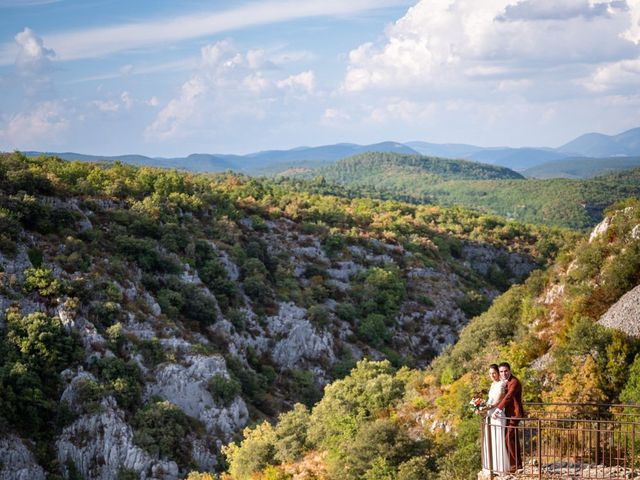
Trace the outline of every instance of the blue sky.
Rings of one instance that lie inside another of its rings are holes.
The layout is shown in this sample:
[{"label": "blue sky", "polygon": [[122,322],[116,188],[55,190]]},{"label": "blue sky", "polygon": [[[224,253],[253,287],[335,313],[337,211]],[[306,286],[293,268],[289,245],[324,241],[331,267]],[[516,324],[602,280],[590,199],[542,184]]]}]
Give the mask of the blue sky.
[{"label": "blue sky", "polygon": [[0,150],[72,151],[107,155],[135,153],[157,156],[177,156],[195,152],[244,153],[258,150],[342,142],[371,143],[387,140],[477,143],[481,145],[556,146],[590,130],[613,134],[640,125],[640,0],[263,0],[259,1],[219,0],[0,0]]}]

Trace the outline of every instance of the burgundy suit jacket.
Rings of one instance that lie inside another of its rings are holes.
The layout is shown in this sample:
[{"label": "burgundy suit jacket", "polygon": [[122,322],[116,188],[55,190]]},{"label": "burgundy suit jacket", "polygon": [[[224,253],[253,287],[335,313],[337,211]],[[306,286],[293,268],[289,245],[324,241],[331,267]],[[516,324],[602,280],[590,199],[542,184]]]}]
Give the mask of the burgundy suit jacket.
[{"label": "burgundy suit jacket", "polygon": [[503,398],[497,406],[501,410],[503,410],[506,417],[515,417],[519,418],[524,416],[524,412],[522,404],[522,387],[520,382],[515,376],[511,375],[510,379],[507,381],[506,392]]}]

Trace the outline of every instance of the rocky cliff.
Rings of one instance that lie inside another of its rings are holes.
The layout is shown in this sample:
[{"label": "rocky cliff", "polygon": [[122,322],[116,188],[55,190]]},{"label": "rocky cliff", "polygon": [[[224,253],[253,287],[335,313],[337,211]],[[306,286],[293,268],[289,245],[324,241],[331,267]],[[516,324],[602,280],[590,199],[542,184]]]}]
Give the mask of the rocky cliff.
[{"label": "rocky cliff", "polygon": [[[461,328],[502,290],[526,277],[540,260],[533,257],[538,237],[529,232],[511,243],[486,240],[447,219],[425,221],[421,207],[387,206],[367,221],[348,200],[327,209],[320,197],[313,200],[262,195],[273,204],[258,206],[256,196],[234,193],[234,188],[247,188],[244,180],[232,178],[216,188],[205,178],[134,169],[115,174],[110,169],[83,166],[69,187],[3,184],[1,215],[7,226],[1,247],[0,325],[8,354],[0,380],[13,397],[0,398],[3,405],[26,394],[17,367],[33,362],[37,390],[49,399],[36,420],[25,420],[29,405],[11,404],[0,446],[0,478],[44,478],[44,472],[102,480],[121,478],[178,479],[193,466],[210,471],[219,465],[219,450],[252,419],[271,418],[297,401],[315,402],[323,385],[346,373],[358,358],[390,359],[397,364],[426,365],[438,352],[455,341]],[[142,195],[131,193],[133,178],[142,183],[148,175],[153,186]],[[86,187],[91,175],[116,175],[95,190]],[[44,179],[63,178],[57,170]],[[391,227],[392,216],[405,222]],[[4,165],[3,176],[17,167]]]}]

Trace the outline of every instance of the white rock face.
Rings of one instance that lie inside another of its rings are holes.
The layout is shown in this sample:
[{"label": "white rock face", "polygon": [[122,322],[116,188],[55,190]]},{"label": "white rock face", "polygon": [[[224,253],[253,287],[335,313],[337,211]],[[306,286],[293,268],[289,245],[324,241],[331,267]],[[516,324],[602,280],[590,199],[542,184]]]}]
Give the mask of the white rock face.
[{"label": "white rock face", "polygon": [[236,282],[239,278],[239,270],[237,266],[230,258],[228,254],[224,251],[219,249],[214,242],[208,242],[216,252],[218,256],[218,259],[225,270],[230,280]]},{"label": "white rock face", "polygon": [[560,284],[554,284],[546,293],[542,302],[546,305],[553,304],[556,300],[560,298],[564,295],[565,286],[564,282]]},{"label": "white rock face", "polygon": [[640,284],[620,298],[600,319],[598,323],[606,327],[612,328],[623,332],[631,336],[640,337]]},{"label": "white rock face", "polygon": [[639,224],[635,226],[634,227],[631,231],[630,235],[632,240],[636,240],[640,239],[640,224]]},{"label": "white rock face", "polygon": [[62,465],[70,459],[84,478],[95,480],[113,480],[117,478],[118,471],[124,468],[135,470],[141,480],[176,480],[180,477],[176,462],[153,459],[147,452],[134,445],[132,428],[124,421],[124,414],[117,406],[115,401],[111,396],[102,401],[103,413],[82,416],[71,425],[65,428],[56,442],[57,458]]},{"label": "white rock face", "polygon": [[610,226],[612,221],[611,217],[605,217],[593,230],[589,238],[589,243],[590,243],[602,235],[608,230]]},{"label": "white rock face", "polygon": [[30,450],[24,445],[20,438],[14,435],[0,435],[0,480],[45,480],[45,474],[43,469],[37,464],[34,456]]},{"label": "white rock face", "polygon": [[160,366],[156,373],[155,381],[147,385],[145,392],[146,400],[156,395],[161,397],[176,405],[188,415],[200,420],[206,427],[207,432],[221,434],[226,441],[237,431],[245,425],[248,419],[248,412],[245,404],[241,397],[237,397],[227,408],[216,403],[207,388],[208,382],[212,376],[218,374],[228,377],[225,361],[222,357],[211,357],[200,355],[192,355],[185,358],[186,366],[178,364],[171,363]]},{"label": "white rock face", "polygon": [[31,261],[29,259],[26,246],[22,245],[19,245],[15,258],[6,257],[0,252],[0,264],[6,276],[15,275],[20,279],[22,279],[24,270],[32,267]]},{"label": "white rock face", "polygon": [[[78,413],[81,411],[82,405],[80,405],[80,400],[78,390],[79,385],[84,381],[96,381],[94,375],[81,369],[71,379],[69,383],[63,392],[60,401],[66,403],[72,411]],[[65,370],[63,373],[63,378],[67,376],[66,374],[73,375],[73,371],[69,370]]]},{"label": "white rock face", "polygon": [[306,310],[291,303],[280,303],[278,315],[267,318],[268,328],[272,336],[285,336],[277,342],[272,353],[272,357],[280,366],[291,369],[300,366],[304,359],[317,360],[324,356],[332,363],[336,360],[333,351],[333,337],[327,332],[319,334],[306,318]]}]

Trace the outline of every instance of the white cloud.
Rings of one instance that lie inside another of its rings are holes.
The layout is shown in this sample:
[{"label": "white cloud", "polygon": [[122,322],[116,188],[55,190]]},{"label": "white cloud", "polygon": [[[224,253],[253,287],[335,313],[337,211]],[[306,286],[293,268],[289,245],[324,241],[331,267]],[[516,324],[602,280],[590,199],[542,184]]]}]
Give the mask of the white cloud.
[{"label": "white cloud", "polygon": [[49,70],[51,60],[55,55],[54,50],[44,47],[43,40],[39,37],[29,28],[26,28],[15,36],[15,40],[19,48],[17,54],[15,62],[19,74],[24,75],[37,75]]},{"label": "white cloud", "polygon": [[330,124],[337,123],[350,120],[351,116],[346,112],[340,109],[334,108],[327,108],[324,112],[322,119],[323,123]]},{"label": "white cloud", "polygon": [[50,77],[52,70],[51,61],[55,56],[55,52],[51,49],[45,47],[42,39],[38,36],[29,28],[26,28],[21,32],[14,36],[18,49],[15,60],[15,72],[19,79],[19,86],[23,91],[26,97],[30,99],[40,99],[38,100],[51,99],[54,95],[53,88],[53,84]]},{"label": "white cloud", "polygon": [[640,44],[640,0],[627,0],[627,4],[630,10],[631,24],[628,29],[624,32],[623,36],[628,40],[636,44],[636,45]]},{"label": "white cloud", "polygon": [[[70,32],[53,33],[46,35],[47,43],[55,49],[60,60],[70,60],[101,57],[122,51],[139,48],[156,47],[172,43],[250,27],[312,17],[343,15],[351,15],[364,11],[400,4],[406,4],[406,0],[324,0],[320,2],[316,0],[269,0],[271,1],[254,2],[224,11],[205,11],[176,17],[156,19],[151,21],[94,28]],[[15,45],[6,44],[0,48],[0,64],[10,64],[15,57]]]},{"label": "white cloud", "polygon": [[154,99],[157,103],[157,99],[153,96],[151,100],[138,100],[133,97],[131,93],[127,91],[124,91],[118,94],[112,93],[108,93],[104,95],[107,98],[98,99],[91,101],[90,105],[94,107],[99,111],[105,113],[110,114],[129,111],[136,105],[153,106]]},{"label": "white cloud", "polygon": [[200,66],[187,82],[183,84],[180,94],[159,111],[155,119],[147,128],[145,134],[147,140],[159,140],[164,141],[191,135],[196,135],[202,131],[215,131],[224,124],[231,124],[239,119],[244,119],[254,122],[266,117],[268,111],[275,111],[280,103],[290,94],[295,102],[303,99],[295,95],[312,93],[315,88],[315,75],[313,71],[307,71],[281,78],[282,71],[274,67],[275,63],[265,50],[256,50],[240,51],[229,39],[202,47]]},{"label": "white cloud", "polygon": [[0,139],[11,149],[24,149],[50,142],[55,143],[68,128],[70,123],[62,103],[57,101],[47,101],[39,104],[29,111],[16,113],[7,118],[4,127],[0,129]]},{"label": "white cloud", "polygon": [[609,64],[599,67],[591,77],[584,84],[594,92],[605,91],[613,88],[630,87],[636,90],[640,84],[640,58],[630,60],[626,60]]},{"label": "white cloud", "polygon": [[148,139],[166,140],[172,138],[181,133],[180,129],[182,125],[195,118],[199,104],[199,99],[206,93],[208,88],[204,81],[204,79],[198,76],[194,76],[182,86],[179,97],[170,101],[158,114],[156,118],[153,122],[146,130],[145,134]]},{"label": "white cloud", "polygon": [[373,89],[424,88],[450,87],[463,84],[486,72],[495,76],[525,78],[532,73],[548,72],[550,76],[558,73],[552,71],[559,66],[592,64],[621,59],[636,53],[636,49],[622,33],[628,28],[635,11],[619,1],[596,2],[585,0],[564,0],[560,2],[548,0],[525,1],[509,0],[421,0],[387,30],[385,41],[380,45],[366,42],[350,52],[343,90],[351,93]]},{"label": "white cloud", "polygon": [[285,79],[277,82],[277,87],[282,89],[301,90],[310,93],[314,91],[315,87],[315,81],[316,81],[314,72],[309,70],[296,75],[292,75]]}]

